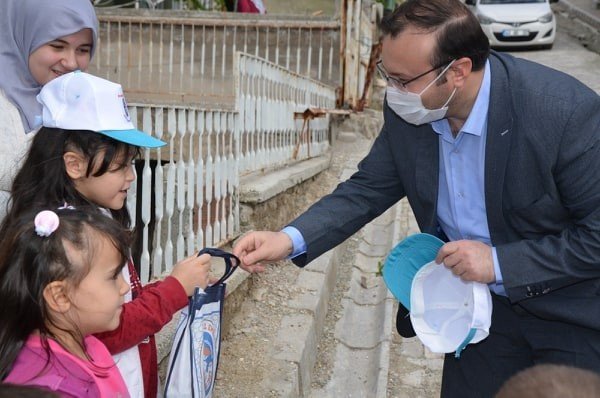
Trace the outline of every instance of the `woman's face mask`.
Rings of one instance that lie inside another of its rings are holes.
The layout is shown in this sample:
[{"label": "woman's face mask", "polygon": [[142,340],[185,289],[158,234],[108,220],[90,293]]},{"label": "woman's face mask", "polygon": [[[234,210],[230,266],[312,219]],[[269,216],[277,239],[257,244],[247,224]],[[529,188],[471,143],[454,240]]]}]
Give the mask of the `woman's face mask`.
[{"label": "woman's face mask", "polygon": [[446,71],[450,68],[454,61],[451,61],[440,74],[419,93],[414,93],[402,91],[392,86],[388,85],[386,90],[387,94],[387,100],[388,104],[393,111],[404,120],[409,123],[416,125],[420,125],[442,119],[444,118],[448,109],[448,105],[456,92],[456,88],[442,107],[438,109],[426,109],[422,102],[421,95],[430,87],[443,76]]}]

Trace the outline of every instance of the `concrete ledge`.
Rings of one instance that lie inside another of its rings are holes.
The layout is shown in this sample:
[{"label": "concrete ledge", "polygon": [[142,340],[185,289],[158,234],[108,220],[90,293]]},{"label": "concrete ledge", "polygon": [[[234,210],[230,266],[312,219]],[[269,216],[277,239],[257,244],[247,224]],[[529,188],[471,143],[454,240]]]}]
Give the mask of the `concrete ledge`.
[{"label": "concrete ledge", "polygon": [[567,0],[561,0],[553,6],[557,22],[557,29],[567,33],[570,36],[576,39],[585,47],[593,52],[600,53],[600,18],[590,12],[578,7]]},{"label": "concrete ledge", "polygon": [[554,6],[559,9],[568,13],[570,17],[579,19],[581,21],[587,24],[596,30],[600,30],[600,19],[594,15],[578,7],[567,0],[561,0]]},{"label": "concrete ledge", "polygon": [[[385,340],[385,331],[382,325],[388,324],[386,317],[387,314],[386,309],[387,300],[384,300],[374,305],[358,305],[350,298],[344,298],[342,301],[344,309],[342,317],[336,325],[335,332],[335,336],[348,348],[357,350],[376,351],[380,343]],[[373,363],[368,367],[377,368],[377,364]],[[378,289],[386,289],[385,285],[381,285]]]},{"label": "concrete ledge", "polygon": [[[288,303],[289,307],[303,310],[307,312],[294,315],[284,316],[274,346],[274,358],[286,364],[288,370],[285,375],[285,380],[276,380],[272,376],[268,382],[271,389],[277,391],[280,396],[298,397],[307,396],[311,391],[312,373],[317,357],[319,340],[322,334],[328,309],[328,303],[335,282],[338,262],[338,252],[345,249],[343,244],[337,248],[322,255],[302,270],[296,281],[296,286],[300,287],[303,292]],[[288,371],[290,365],[296,369],[292,372]]]},{"label": "concrete ledge", "polygon": [[[385,398],[389,368],[389,346],[392,332],[393,302],[381,278],[375,276],[382,256],[377,249],[376,253],[366,254],[361,251],[357,252],[357,264],[352,269],[351,286],[346,296],[342,299],[343,311],[342,319],[335,326],[335,336],[341,342],[336,351],[337,361],[356,364],[348,377],[336,376],[326,388],[327,396],[352,396],[356,393]],[[280,363],[279,369],[266,380],[270,390],[280,397],[303,397],[314,396],[315,391],[311,391],[312,375],[318,355],[318,346],[322,336],[331,296],[335,285],[341,256],[347,249],[348,244],[344,243],[315,260],[301,271],[294,283],[301,291],[287,303],[288,307],[303,311],[287,315],[282,320],[273,348],[272,357]],[[369,247],[387,247],[388,252],[392,243],[393,233],[397,228],[397,212],[395,208],[385,213],[367,228],[362,242],[364,251],[370,252]],[[374,283],[366,288],[360,284],[361,277],[366,275]],[[346,372],[348,368],[335,366],[334,372]],[[349,378],[356,380],[348,383]]]},{"label": "concrete ledge", "polygon": [[331,153],[302,161],[288,167],[265,173],[257,173],[242,177],[240,181],[239,195],[241,203],[255,204],[262,203],[282,192],[283,192],[311,178],[329,167],[331,159]]},{"label": "concrete ledge", "polygon": [[316,354],[318,343],[318,334],[315,328],[315,322],[312,314],[298,314],[294,315],[285,316],[282,321],[277,335],[276,342],[274,347],[277,352],[274,357],[275,359],[282,360],[293,363],[297,366],[297,371],[296,375],[299,388],[299,396],[305,396],[310,390],[312,368],[316,359]]}]

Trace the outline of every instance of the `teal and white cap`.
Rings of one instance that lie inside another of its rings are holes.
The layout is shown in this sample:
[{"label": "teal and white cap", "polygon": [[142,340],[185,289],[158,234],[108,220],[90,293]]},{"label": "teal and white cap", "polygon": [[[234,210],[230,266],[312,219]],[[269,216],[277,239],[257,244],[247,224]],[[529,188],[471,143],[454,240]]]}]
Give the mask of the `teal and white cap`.
[{"label": "teal and white cap", "polygon": [[410,300],[411,304],[410,314],[411,322],[416,334],[423,344],[435,353],[448,353],[455,352],[457,359],[466,345],[480,342],[488,336],[491,323],[492,307],[492,301],[489,288],[486,284],[464,281],[459,277],[455,275],[445,266],[432,261],[421,268],[415,275],[412,282]]},{"label": "teal and white cap", "polygon": [[463,281],[442,264],[435,263],[435,259],[444,242],[432,235],[420,233],[409,236],[395,246],[387,257],[382,270],[384,280],[389,290],[409,312],[410,321],[416,335],[427,348],[436,353],[447,353],[456,352],[456,358],[466,346],[483,340],[488,336],[491,323],[492,305],[491,295],[486,284]]},{"label": "teal and white cap", "polygon": [[42,89],[37,97],[38,102],[42,104],[42,125],[46,127],[59,128],[67,130],[87,130],[96,132],[128,144],[140,147],[154,148],[166,145],[166,143],[135,128],[131,120],[121,85],[109,81],[84,72],[76,71],[60,76],[47,83]]}]

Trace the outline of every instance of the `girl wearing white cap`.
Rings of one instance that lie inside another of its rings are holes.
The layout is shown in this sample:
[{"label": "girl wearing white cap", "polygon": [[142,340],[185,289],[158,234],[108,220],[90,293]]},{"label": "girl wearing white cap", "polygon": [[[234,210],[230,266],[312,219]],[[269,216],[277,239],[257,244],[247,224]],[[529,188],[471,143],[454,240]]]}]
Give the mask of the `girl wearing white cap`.
[{"label": "girl wearing white cap", "polygon": [[[0,241],[6,237],[6,229],[31,207],[52,208],[67,205],[76,207],[89,205],[119,221],[124,228],[129,229],[130,219],[125,202],[128,190],[135,177],[133,171],[133,160],[138,154],[140,147],[156,148],[166,144],[134,128],[130,120],[121,86],[111,82],[83,72],[76,71],[59,77],[46,84],[37,97],[41,105],[43,126],[33,138],[29,152],[13,183],[9,212],[0,230]],[[209,282],[210,256],[205,254],[199,257],[191,256],[177,264],[170,275],[162,281],[142,287],[131,259],[123,269],[125,280],[131,283],[131,290],[126,297],[117,330],[96,335],[114,356],[132,397],[156,397],[158,389],[157,354],[154,336],[172,317],[174,313],[184,307],[197,286],[205,288]]]},{"label": "girl wearing white cap", "polygon": [[2,79],[0,79],[0,220],[4,216],[11,183],[20,162],[24,156],[32,134],[27,134],[39,126],[41,121],[41,106],[35,98],[43,85],[57,76],[77,69],[87,70],[96,45],[98,22],[90,0],[54,0],[50,1],[30,0],[2,0],[0,16],[0,64],[2,68]]}]

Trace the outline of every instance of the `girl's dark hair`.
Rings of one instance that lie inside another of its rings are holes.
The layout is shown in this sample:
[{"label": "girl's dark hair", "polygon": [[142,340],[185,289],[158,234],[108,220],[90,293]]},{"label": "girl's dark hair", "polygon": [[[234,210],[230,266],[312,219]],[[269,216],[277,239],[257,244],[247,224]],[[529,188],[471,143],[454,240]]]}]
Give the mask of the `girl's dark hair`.
[{"label": "girl's dark hair", "polygon": [[[44,288],[53,281],[67,280],[76,287],[87,274],[100,237],[107,238],[120,253],[122,266],[117,271],[119,272],[128,259],[129,235],[119,223],[103,214],[97,207],[80,207],[75,209],[67,209],[53,210],[59,217],[60,222],[58,228],[48,236],[38,236],[35,230],[34,219],[38,211],[30,211],[21,215],[8,227],[6,236],[0,243],[0,339],[0,380],[6,377],[25,341],[33,331],[38,330],[44,342],[47,337],[53,337],[48,326],[59,328],[50,315],[43,297]],[[83,254],[82,258],[87,259],[87,264],[73,266],[69,260],[69,254],[65,248],[66,244],[73,249]],[[82,341],[84,336],[76,331],[64,330],[72,335],[75,341]],[[50,351],[46,341],[45,345],[49,360]]]},{"label": "girl's dark hair", "polygon": [[[139,155],[139,148],[113,139],[98,133],[84,130],[66,130],[55,128],[42,127],[36,134],[32,141],[30,149],[21,168],[13,181],[10,201],[8,205],[7,215],[0,229],[0,240],[6,236],[6,226],[11,223],[28,209],[33,208],[56,208],[66,203],[73,206],[90,205],[95,205],[77,191],[72,181],[66,172],[63,156],[66,152],[71,151],[81,153],[88,161],[87,176],[100,176],[107,172],[112,164],[116,161],[120,161],[119,167],[127,167],[129,162]],[[127,207],[118,210],[111,210],[113,218],[121,223],[125,228],[129,228],[131,221]]]},{"label": "girl's dark hair", "polygon": [[432,66],[443,66],[453,60],[466,57],[471,59],[474,71],[481,70],[484,66],[490,52],[489,41],[482,29],[479,22],[472,12],[460,0],[407,0],[400,5],[391,13],[385,16],[380,23],[380,29],[383,35],[390,35],[393,39],[410,26],[427,33],[434,32],[437,39],[437,46],[430,61]]},{"label": "girl's dark hair", "polygon": [[2,383],[0,386],[0,398],[60,398],[59,394],[45,388],[36,386],[8,384],[9,383]]}]

